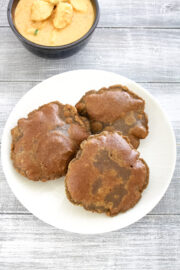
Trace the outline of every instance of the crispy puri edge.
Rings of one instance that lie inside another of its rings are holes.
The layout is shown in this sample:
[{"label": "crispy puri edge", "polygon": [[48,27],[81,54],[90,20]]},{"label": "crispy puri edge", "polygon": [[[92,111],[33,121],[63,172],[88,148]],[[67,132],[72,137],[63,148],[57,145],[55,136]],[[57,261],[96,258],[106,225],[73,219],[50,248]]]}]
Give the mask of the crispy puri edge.
[{"label": "crispy puri edge", "polygon": [[[14,150],[16,142],[20,141],[19,140],[23,135],[22,133],[21,136],[18,137],[16,141],[15,138],[15,134],[14,136],[13,132],[16,128],[20,134],[19,124],[18,126],[18,123],[16,127],[15,125],[15,127],[11,129],[11,138],[12,136],[11,150],[10,157],[12,161],[13,165],[13,166],[18,173],[26,177],[27,177],[24,171],[17,167],[15,163],[15,157],[14,159],[15,155]],[[22,118],[19,120],[23,119],[25,118]]]},{"label": "crispy puri edge", "polygon": [[[145,164],[147,171],[147,178],[146,185],[144,185],[142,190],[140,192],[141,194],[146,187],[147,187],[149,178],[149,168],[146,163],[143,159],[139,158],[140,154],[140,152],[136,149],[133,146],[130,142],[129,138],[125,136],[123,136],[121,132],[117,131],[109,132],[111,131],[103,131],[103,132],[89,136],[86,140],[81,143],[80,148],[75,157],[75,158],[70,161],[65,179],[65,189],[66,195],[70,202],[75,205],[81,206],[86,210],[91,211],[89,212],[103,213],[110,217],[112,217],[118,215],[119,213],[123,213],[134,207],[134,204],[132,207],[125,211],[120,211],[116,213],[111,213],[110,209],[107,209],[107,211],[102,212],[94,210],[91,210],[84,206],[83,203],[79,202],[75,202],[72,198],[67,185],[68,171],[71,167],[72,163],[79,159],[81,156],[85,145],[92,139],[100,137],[103,135],[109,134],[113,134],[117,133],[118,134],[125,139],[131,148],[131,149],[136,151],[138,154],[138,160],[140,160]],[[136,203],[137,204],[141,197],[141,195],[139,199]]]},{"label": "crispy puri edge", "polygon": [[148,126],[149,121],[147,113],[144,111],[144,114],[146,122],[146,128],[147,132],[146,133],[146,137],[144,139],[148,136],[149,132],[149,124]]},{"label": "crispy puri edge", "polygon": [[145,165],[147,172],[147,174],[146,181],[141,191],[140,190],[141,194],[144,190],[145,189],[146,189],[149,183],[149,181],[150,171],[148,166],[144,159],[140,158],[139,160],[143,162],[142,163]]}]

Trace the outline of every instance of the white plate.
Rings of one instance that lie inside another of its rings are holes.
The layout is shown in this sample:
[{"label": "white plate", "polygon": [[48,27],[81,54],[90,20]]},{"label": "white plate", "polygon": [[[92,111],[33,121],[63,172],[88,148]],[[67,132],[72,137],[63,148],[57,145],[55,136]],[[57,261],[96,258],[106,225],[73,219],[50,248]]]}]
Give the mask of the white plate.
[{"label": "white plate", "polygon": [[[91,234],[108,232],[122,228],[135,222],[144,216],[153,209],[163,196],[169,185],[171,180],[175,165],[176,155],[176,146],[174,133],[164,113],[154,98],[143,88],[134,82],[122,76],[109,72],[97,70],[77,70],[61,74],[50,78],[37,85],[26,94],[17,104],[10,115],[4,129],[2,140],[2,161],[4,172],[10,187],[17,198],[28,210],[41,220],[58,228],[73,232],[84,234]],[[91,213],[78,206],[71,204],[66,197],[63,178],[57,180],[44,183],[30,181],[16,172],[12,165],[10,157],[11,136],[10,131],[16,124],[18,119],[26,116],[29,112],[50,101],[58,100],[63,103],[75,104],[87,90],[98,89],[104,86],[109,86],[114,84],[123,84],[143,98],[146,102],[146,110],[149,120],[149,135],[145,140],[141,140],[139,151],[149,166],[150,170],[150,174],[149,185],[143,193],[140,201],[134,208],[122,214],[112,217],[108,217],[104,214]]]}]

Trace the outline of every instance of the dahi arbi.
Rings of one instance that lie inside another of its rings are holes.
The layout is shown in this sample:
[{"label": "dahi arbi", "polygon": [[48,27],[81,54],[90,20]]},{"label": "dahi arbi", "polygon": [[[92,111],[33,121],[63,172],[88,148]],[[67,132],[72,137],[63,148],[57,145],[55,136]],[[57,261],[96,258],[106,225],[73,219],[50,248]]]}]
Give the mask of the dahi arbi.
[{"label": "dahi arbi", "polygon": [[95,17],[95,13],[93,5],[90,0],[67,0],[69,1],[61,0],[20,0],[15,10],[14,19],[15,25],[20,34],[29,40],[33,42],[41,45],[52,46],[59,46],[69,44],[78,40],[82,37],[89,31],[92,26],[94,22]]}]

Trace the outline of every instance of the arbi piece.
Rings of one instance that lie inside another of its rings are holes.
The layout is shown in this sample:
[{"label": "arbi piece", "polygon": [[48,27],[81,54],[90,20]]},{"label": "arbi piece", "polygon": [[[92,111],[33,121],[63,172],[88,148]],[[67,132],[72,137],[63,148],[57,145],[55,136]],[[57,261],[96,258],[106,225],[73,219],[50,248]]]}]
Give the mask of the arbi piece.
[{"label": "arbi piece", "polygon": [[48,18],[51,14],[53,10],[54,6],[52,3],[47,2],[43,0],[35,0],[32,5],[31,8],[31,19],[34,21],[42,21]]},{"label": "arbi piece", "polygon": [[76,107],[80,115],[86,116],[90,122],[91,132],[94,134],[99,133],[103,131],[120,131],[124,135],[128,137],[132,145],[136,148],[139,146],[140,139],[144,139],[148,134],[148,120],[146,115],[144,111],[145,105],[145,101],[141,98],[129,90],[126,86],[116,85],[108,88],[103,88],[98,91],[93,90],[86,93],[76,105]]},{"label": "arbi piece", "polygon": [[28,117],[20,119],[16,127],[12,129],[12,143],[11,156],[14,166],[19,173],[34,181],[39,181],[37,180],[45,181],[58,178],[59,177],[65,175],[69,162],[75,155],[81,142],[89,136],[89,126],[87,120],[78,116],[76,108],[70,105],[64,105],[56,101],[42,106],[38,109],[28,114]]},{"label": "arbi piece", "polygon": [[62,29],[64,28],[71,23],[73,15],[73,9],[71,4],[63,2],[59,2],[59,4],[57,5],[53,21],[54,26],[58,29]]},{"label": "arbi piece", "polygon": [[86,12],[87,10],[87,0],[70,0],[70,2],[75,10],[81,12]]},{"label": "arbi piece", "polygon": [[149,170],[144,160],[139,158],[139,152],[132,147],[127,138],[122,136],[120,132],[109,132],[105,131],[97,135],[93,135],[81,144],[81,148],[74,159],[70,163],[68,167],[68,171],[65,179],[67,196],[72,203],[80,205],[86,209],[94,212],[105,213],[110,216],[114,216],[121,212],[124,212],[133,207],[140,200],[142,191],[147,187],[149,176]]}]

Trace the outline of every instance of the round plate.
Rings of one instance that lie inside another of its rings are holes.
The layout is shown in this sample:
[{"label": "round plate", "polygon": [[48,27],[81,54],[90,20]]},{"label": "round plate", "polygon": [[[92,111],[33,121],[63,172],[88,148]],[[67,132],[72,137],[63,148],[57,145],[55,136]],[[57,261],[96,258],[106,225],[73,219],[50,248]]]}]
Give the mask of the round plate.
[{"label": "round plate", "polygon": [[[97,70],[77,70],[60,74],[50,78],[37,85],[21,98],[10,115],[5,126],[2,139],[2,161],[4,172],[10,187],[17,198],[28,210],[41,220],[58,228],[73,232],[84,234],[91,234],[108,232],[122,228],[135,222],[144,216],[153,209],[163,196],[170,183],[175,166],[176,154],[176,146],[174,133],[164,113],[154,98],[143,88],[134,82],[122,76],[109,72]],[[29,112],[48,102],[57,100],[63,103],[76,104],[85,92],[93,89],[97,90],[105,86],[107,87],[116,84],[126,85],[128,88],[136,93],[146,101],[145,111],[147,112],[149,121],[149,134],[147,138],[141,141],[139,149],[142,158],[146,161],[150,169],[150,175],[149,184],[143,193],[141,199],[136,206],[125,213],[113,217],[109,217],[104,214],[92,213],[70,203],[66,197],[63,178],[52,181],[44,182],[34,182],[29,180],[17,173],[13,166],[10,158],[11,138],[10,130],[16,125],[19,118],[26,117]]]}]

